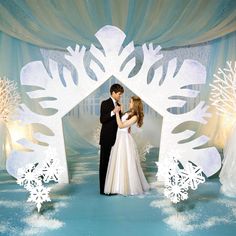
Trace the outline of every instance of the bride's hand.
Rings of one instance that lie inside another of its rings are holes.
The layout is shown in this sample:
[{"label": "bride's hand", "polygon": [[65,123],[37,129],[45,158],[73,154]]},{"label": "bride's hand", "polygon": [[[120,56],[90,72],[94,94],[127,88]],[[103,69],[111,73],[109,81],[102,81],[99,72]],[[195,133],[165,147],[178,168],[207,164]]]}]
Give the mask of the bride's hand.
[{"label": "bride's hand", "polygon": [[112,111],[115,113],[119,113],[120,109],[121,109],[120,106],[115,106],[114,110]]}]

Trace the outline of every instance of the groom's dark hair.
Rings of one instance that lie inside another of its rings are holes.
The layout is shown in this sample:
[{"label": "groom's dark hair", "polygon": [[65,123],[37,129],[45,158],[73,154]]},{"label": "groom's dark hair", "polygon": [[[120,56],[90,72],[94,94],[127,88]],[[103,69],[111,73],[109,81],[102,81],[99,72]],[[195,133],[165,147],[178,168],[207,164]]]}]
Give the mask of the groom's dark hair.
[{"label": "groom's dark hair", "polygon": [[113,84],[110,88],[110,94],[112,94],[113,90],[116,94],[117,93],[119,92],[124,93],[124,88],[119,84]]}]

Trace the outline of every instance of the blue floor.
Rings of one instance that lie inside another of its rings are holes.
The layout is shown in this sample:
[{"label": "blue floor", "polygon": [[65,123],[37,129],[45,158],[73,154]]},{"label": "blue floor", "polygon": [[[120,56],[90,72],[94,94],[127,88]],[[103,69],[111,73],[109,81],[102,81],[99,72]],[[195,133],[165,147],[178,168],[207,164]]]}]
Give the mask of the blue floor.
[{"label": "blue floor", "polygon": [[[73,236],[106,236],[110,235],[117,236],[124,235],[135,236],[170,236],[174,235],[209,236],[236,235],[236,199],[226,197],[220,193],[220,185],[217,177],[209,180],[204,184],[200,185],[198,189],[189,193],[189,199],[183,202],[176,204],[172,204],[168,199],[163,196],[162,187],[153,185],[153,189],[147,194],[143,196],[134,196],[130,197],[116,196],[101,196],[98,192],[98,163],[99,157],[93,150],[89,150],[78,156],[69,157],[68,162],[70,174],[71,184],[62,186],[56,186],[51,192],[51,202],[44,203],[40,214],[32,203],[27,203],[28,193],[20,186],[16,184],[15,180],[2,170],[0,173],[0,235],[16,235]],[[147,157],[146,161],[142,163],[143,168],[149,182],[154,183],[156,173],[155,160],[156,152],[150,152]]]}]

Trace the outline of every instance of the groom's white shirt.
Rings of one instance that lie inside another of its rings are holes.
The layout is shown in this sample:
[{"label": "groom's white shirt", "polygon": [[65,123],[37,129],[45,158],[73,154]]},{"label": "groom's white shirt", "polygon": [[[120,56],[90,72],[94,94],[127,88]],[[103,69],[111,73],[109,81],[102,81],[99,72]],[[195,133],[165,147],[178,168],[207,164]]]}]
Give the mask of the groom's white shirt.
[{"label": "groom's white shirt", "polygon": [[[114,98],[113,97],[109,97],[112,99],[114,106],[115,107],[116,106],[116,102]],[[115,115],[115,114],[112,110],[111,112],[111,116]]]}]

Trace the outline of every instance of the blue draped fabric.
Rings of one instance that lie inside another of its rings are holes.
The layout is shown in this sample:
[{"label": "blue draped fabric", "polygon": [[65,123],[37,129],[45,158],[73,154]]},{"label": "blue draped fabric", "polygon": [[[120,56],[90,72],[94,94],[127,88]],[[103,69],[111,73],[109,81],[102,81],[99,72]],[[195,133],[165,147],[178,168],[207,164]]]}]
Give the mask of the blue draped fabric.
[{"label": "blue draped fabric", "polygon": [[[7,75],[10,79],[19,78],[19,70],[26,62],[40,58],[39,46],[43,48],[64,50],[69,46],[74,47],[75,44],[84,45],[88,47],[91,43],[98,44],[94,35],[103,25],[111,24],[116,26],[123,30],[127,36],[126,43],[133,40],[136,45],[140,45],[146,42],[152,42],[160,45],[164,48],[169,48],[197,44],[210,41],[229,34],[236,31],[236,1],[232,0],[180,0],[176,1],[170,0],[150,0],[146,1],[140,0],[123,0],[119,1],[113,0],[57,0],[37,1],[37,5],[33,0],[9,0],[11,1],[0,0],[0,56],[1,60],[0,71],[0,76]],[[234,36],[229,35],[227,39],[223,38],[224,41]],[[228,40],[230,44],[234,40]]]},{"label": "blue draped fabric", "polygon": [[31,61],[38,60],[42,60],[42,56],[40,52],[40,48],[36,46],[17,39],[9,36],[6,34],[2,32],[0,32],[0,75],[1,77],[5,76],[9,78],[10,80],[14,80],[17,82],[19,82],[20,75],[20,71],[23,66]]}]

